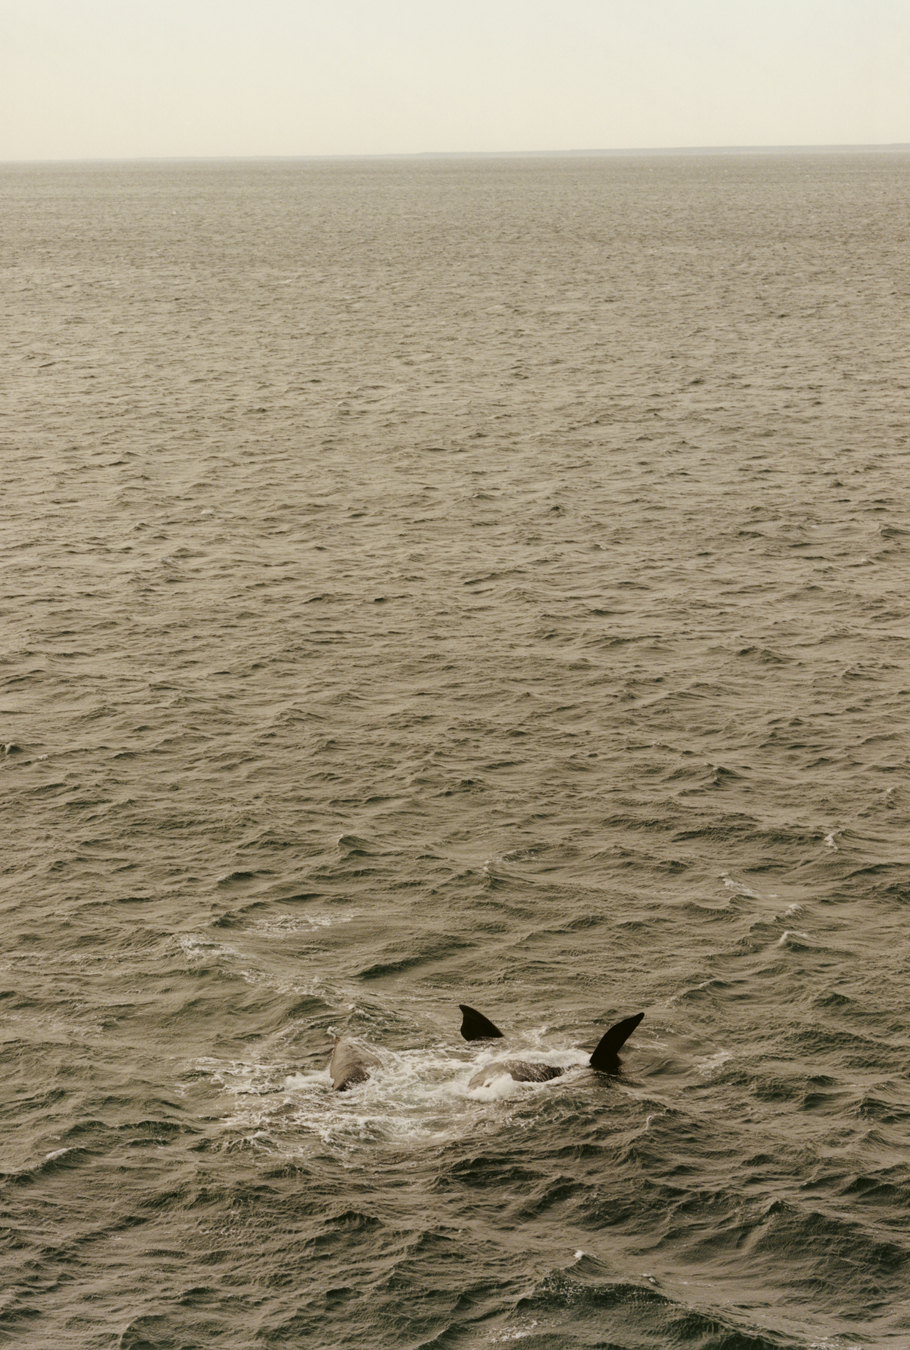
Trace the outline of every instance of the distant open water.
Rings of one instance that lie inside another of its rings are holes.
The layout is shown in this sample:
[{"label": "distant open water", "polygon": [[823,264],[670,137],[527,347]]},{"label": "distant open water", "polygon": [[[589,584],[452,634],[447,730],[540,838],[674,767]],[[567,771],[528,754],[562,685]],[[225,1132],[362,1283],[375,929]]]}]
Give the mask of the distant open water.
[{"label": "distant open water", "polygon": [[[0,171],[5,346],[1,484],[0,715],[3,850],[0,1343],[30,1350],[261,1350],[266,1347],[484,1348],[519,1342],[535,1350],[873,1350],[910,1345],[910,1017],[908,1013],[910,606],[909,156],[889,154],[596,159],[7,166]],[[468,1078],[494,1052],[459,1040],[458,1001],[478,1006],[522,1046],[570,1068],[555,1082],[469,1090]],[[341,1096],[328,1089],[329,1032],[357,1035],[384,1061],[369,1082]],[[582,1067],[602,1029],[643,1009],[617,1080]]]}]

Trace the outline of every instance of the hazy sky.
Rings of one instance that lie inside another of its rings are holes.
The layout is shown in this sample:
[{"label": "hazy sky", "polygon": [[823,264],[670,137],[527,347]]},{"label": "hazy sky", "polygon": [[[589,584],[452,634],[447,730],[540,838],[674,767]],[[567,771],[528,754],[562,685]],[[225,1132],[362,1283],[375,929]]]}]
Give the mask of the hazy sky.
[{"label": "hazy sky", "polygon": [[318,155],[743,145],[910,143],[910,0],[5,0],[0,0],[0,159],[178,156]]}]

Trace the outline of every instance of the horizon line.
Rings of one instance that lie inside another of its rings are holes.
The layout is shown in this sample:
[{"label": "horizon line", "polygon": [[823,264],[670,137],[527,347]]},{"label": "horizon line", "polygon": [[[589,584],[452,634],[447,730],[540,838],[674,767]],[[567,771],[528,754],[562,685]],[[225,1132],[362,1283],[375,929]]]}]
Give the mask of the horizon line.
[{"label": "horizon line", "polygon": [[671,155],[715,155],[910,152],[910,142],[883,143],[806,143],[738,145],[626,147],[547,150],[494,150],[353,152],[284,154],[257,153],[253,154],[157,154],[126,156],[104,155],[0,159],[2,165],[136,163],[291,162],[345,160],[507,159],[528,158],[596,158]]}]

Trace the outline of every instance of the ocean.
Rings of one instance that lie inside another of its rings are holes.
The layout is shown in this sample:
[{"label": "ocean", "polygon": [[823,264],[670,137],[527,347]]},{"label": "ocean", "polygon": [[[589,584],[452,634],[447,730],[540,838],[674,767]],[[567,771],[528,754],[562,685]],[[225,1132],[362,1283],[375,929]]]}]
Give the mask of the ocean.
[{"label": "ocean", "polygon": [[[28,1350],[268,1350],[279,1347],[479,1350],[516,1343],[538,1350],[880,1350],[910,1346],[910,1114],[907,909],[910,898],[910,366],[910,153],[886,152],[0,165],[5,354],[0,433],[0,803],[3,833],[0,1344]],[[505,1050],[564,1068],[552,1082],[468,1084],[497,1050],[459,1036],[462,1002],[503,1028]],[[337,1094],[326,1070],[334,1036],[351,1037],[378,1061],[366,1082]],[[643,1011],[616,1075],[594,1072],[586,1058],[610,1023]]]}]

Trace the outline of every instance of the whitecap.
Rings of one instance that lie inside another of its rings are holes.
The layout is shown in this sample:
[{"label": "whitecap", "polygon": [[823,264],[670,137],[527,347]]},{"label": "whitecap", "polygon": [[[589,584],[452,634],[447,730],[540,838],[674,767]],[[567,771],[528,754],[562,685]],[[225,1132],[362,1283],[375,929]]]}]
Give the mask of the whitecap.
[{"label": "whitecap", "polygon": [[762,894],[747,886],[742,882],[726,873],[721,874],[723,880],[724,886],[736,894],[746,898],[758,900],[765,898]]},{"label": "whitecap", "polygon": [[313,931],[320,928],[326,928],[349,923],[360,913],[352,910],[341,913],[310,912],[297,916],[286,915],[275,919],[259,920],[250,925],[248,933],[264,936],[281,936],[302,931]]},{"label": "whitecap", "polygon": [[812,939],[809,935],[798,930],[791,930],[787,929],[778,940],[776,945],[781,946],[789,946],[794,939],[811,943]]},{"label": "whitecap", "polygon": [[491,1333],[489,1340],[491,1344],[500,1344],[523,1339],[533,1335],[538,1325],[538,1321],[532,1319],[522,1326],[508,1327],[499,1329]]},{"label": "whitecap", "polygon": [[712,1074],[724,1064],[733,1058],[733,1052],[728,1050],[721,1050],[711,1055],[697,1060],[695,1066],[698,1072],[703,1076],[707,1076]]}]

